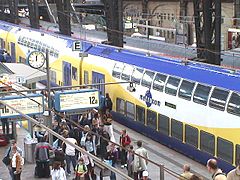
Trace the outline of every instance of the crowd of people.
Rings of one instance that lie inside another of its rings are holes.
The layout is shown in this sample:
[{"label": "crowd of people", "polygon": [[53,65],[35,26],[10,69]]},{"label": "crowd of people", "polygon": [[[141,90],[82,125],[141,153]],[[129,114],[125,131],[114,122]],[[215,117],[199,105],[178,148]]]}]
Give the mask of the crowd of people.
[{"label": "crowd of people", "polygon": [[[145,148],[142,147],[142,142],[138,140],[135,151],[131,139],[124,128],[119,138],[119,142],[116,142],[113,132],[111,111],[112,107],[111,99],[107,93],[104,102],[99,111],[91,110],[76,116],[67,116],[62,113],[56,113],[56,114],[52,129],[57,133],[63,136],[68,141],[64,142],[56,137],[53,137],[53,144],[48,143],[49,135],[45,130],[38,126],[34,126],[35,136],[38,142],[36,145],[34,155],[36,163],[35,172],[35,176],[40,178],[44,177],[47,178],[51,176],[54,180],[60,179],[64,180],[71,176],[74,172],[75,176],[75,179],[96,179],[96,175],[94,171],[95,164],[92,158],[83,152],[78,152],[74,147],[66,142],[70,142],[79,146],[86,151],[91,154],[98,157],[115,168],[118,164],[121,168],[125,169],[129,176],[137,180],[148,178],[147,165],[148,154]],[[13,163],[8,165],[10,174],[13,180],[20,179],[21,173]],[[115,172],[110,172],[110,179],[112,180],[116,179]],[[21,148],[16,148],[19,150],[18,155],[23,159]],[[11,160],[13,158],[12,153],[8,153]],[[141,157],[134,155],[134,152],[140,155]],[[21,169],[24,161],[21,161]],[[17,177],[13,172],[17,171]],[[11,152],[13,146],[10,146]]]}]

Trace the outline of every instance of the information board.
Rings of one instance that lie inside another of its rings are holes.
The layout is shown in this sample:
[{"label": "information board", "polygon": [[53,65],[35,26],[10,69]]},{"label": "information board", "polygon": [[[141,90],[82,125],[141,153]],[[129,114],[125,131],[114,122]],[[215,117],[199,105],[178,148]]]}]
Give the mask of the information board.
[{"label": "information board", "polygon": [[[20,111],[24,114],[31,115],[42,114],[44,111],[44,100],[43,95],[39,94],[28,94],[25,96],[7,96],[0,98],[0,100],[16,109]],[[1,105],[0,112],[0,118],[11,118],[16,117],[21,115],[10,108],[4,105]]]},{"label": "information board", "polygon": [[95,108],[99,106],[99,91],[95,89],[81,89],[83,90],[68,91],[60,92],[56,92],[55,95],[55,108],[56,110],[61,112],[79,110],[79,111],[85,109]]}]

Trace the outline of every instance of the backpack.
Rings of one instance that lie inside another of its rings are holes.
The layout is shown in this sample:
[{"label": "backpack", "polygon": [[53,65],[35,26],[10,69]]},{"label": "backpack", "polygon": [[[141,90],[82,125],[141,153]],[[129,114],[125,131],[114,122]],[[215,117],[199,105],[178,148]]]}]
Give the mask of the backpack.
[{"label": "backpack", "polygon": [[218,173],[213,176],[213,180],[219,175],[224,175],[226,178],[226,174],[222,172],[220,173]]}]

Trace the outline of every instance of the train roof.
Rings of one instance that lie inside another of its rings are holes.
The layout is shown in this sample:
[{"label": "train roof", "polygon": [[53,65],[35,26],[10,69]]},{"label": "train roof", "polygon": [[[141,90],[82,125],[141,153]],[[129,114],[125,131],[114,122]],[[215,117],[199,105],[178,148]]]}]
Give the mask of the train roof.
[{"label": "train roof", "polygon": [[[151,70],[168,74],[199,82],[232,90],[240,92],[240,72],[231,70],[223,67],[210,65],[204,63],[194,62],[182,63],[182,60],[178,59],[173,59],[168,57],[158,56],[147,56],[143,53],[135,52],[110,46],[106,45],[100,44],[94,46],[89,42],[84,42],[83,46],[85,51],[86,51],[90,54],[107,58],[121,62],[137,66]],[[0,29],[3,29],[9,32],[12,28],[17,27],[24,28],[28,29],[28,28],[9,23],[0,20]],[[68,41],[68,46],[78,39],[62,35],[59,35],[58,38],[64,39]],[[43,32],[50,35],[56,36],[56,34],[40,30],[32,29],[31,30],[39,32]]]},{"label": "train roof", "polygon": [[171,75],[180,77],[194,81],[200,82],[202,83],[220,87],[240,92],[240,72],[224,68],[195,62],[188,62],[186,65],[182,60],[176,59],[172,59],[167,57],[155,56],[146,56],[146,54],[135,52],[130,51],[107,46],[105,45],[98,45],[91,48],[87,53],[107,58],[121,62],[145,68],[151,70],[164,73]]}]

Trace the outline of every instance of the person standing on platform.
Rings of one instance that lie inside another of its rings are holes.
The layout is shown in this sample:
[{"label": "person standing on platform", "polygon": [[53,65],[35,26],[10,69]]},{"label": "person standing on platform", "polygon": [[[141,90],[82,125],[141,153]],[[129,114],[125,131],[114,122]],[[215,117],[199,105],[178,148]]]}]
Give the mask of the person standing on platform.
[{"label": "person standing on platform", "polygon": [[212,179],[215,180],[226,180],[226,176],[225,175],[222,171],[222,170],[218,168],[217,161],[216,159],[209,159],[207,162],[207,167],[208,171],[212,174]]},{"label": "person standing on platform", "polygon": [[190,179],[193,174],[190,172],[190,165],[186,164],[183,166],[183,173],[182,173],[180,178],[178,179],[183,180]]},{"label": "person standing on platform", "polygon": [[[66,144],[65,155],[66,153],[66,161],[67,171],[67,175],[70,176],[71,174],[70,165],[72,162],[73,168],[74,169],[75,169],[77,162],[75,151],[75,148],[72,146],[68,144]],[[65,139],[69,141],[73,144],[76,144],[77,146],[77,141],[78,140],[74,139],[74,134],[70,133],[68,138]]]},{"label": "person standing on platform", "polygon": [[[11,146],[8,148],[7,149],[4,158],[5,156],[9,156],[9,157],[12,161],[13,155],[14,157],[15,152],[13,152],[13,149],[17,149],[15,150],[20,154],[21,158],[23,156],[22,152],[23,152],[21,148],[18,147],[16,141],[14,140],[11,141]],[[14,172],[13,174],[12,166],[11,162],[7,165],[9,172],[9,173],[11,177],[11,179],[14,179]]]},{"label": "person standing on platform", "polygon": [[9,125],[8,118],[1,118],[2,127],[3,133],[3,134],[8,135],[9,135]]},{"label": "person standing on platform", "polygon": [[64,170],[61,166],[61,162],[55,161],[53,164],[53,169],[51,171],[52,180],[67,180],[66,177],[65,171]]},{"label": "person standing on platform", "polygon": [[[143,171],[147,170],[147,168],[148,160],[147,162],[148,157],[148,153],[146,149],[142,147],[142,141],[138,141],[137,144],[138,148],[135,151],[136,154],[134,156],[134,180],[137,180],[142,178],[142,175]],[[139,155],[142,156],[142,157],[137,156]],[[138,155],[136,155],[137,153]]]},{"label": "person standing on platform", "polygon": [[229,172],[227,175],[227,180],[240,180],[240,156],[237,161],[237,167]]},{"label": "person standing on platform", "polygon": [[123,129],[121,133],[120,140],[120,145],[124,148],[121,148],[121,156],[120,154],[121,160],[121,168],[127,167],[127,151],[124,149],[128,148],[129,144],[130,146],[131,140],[126,131],[126,129]]},{"label": "person standing on platform", "polygon": [[50,155],[49,151],[53,148],[51,146],[47,141],[46,143],[44,138],[41,138],[39,144],[38,142],[35,148],[35,158],[36,162],[35,175],[36,176],[40,178],[43,177],[50,177],[50,169],[49,165],[50,161]]},{"label": "person standing on platform", "polygon": [[106,93],[105,102],[105,113],[108,112],[110,113],[112,109],[112,105],[113,105],[112,101],[109,95],[109,93]]},{"label": "person standing on platform", "polygon": [[22,167],[24,163],[24,159],[23,158],[17,150],[17,148],[15,145],[12,149],[12,152],[13,156],[11,160],[11,164],[13,175],[13,180],[20,180],[21,178]]}]

